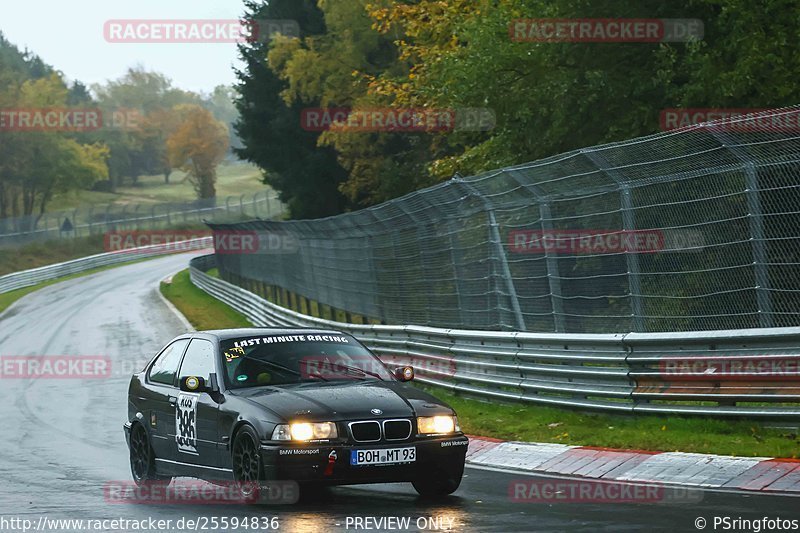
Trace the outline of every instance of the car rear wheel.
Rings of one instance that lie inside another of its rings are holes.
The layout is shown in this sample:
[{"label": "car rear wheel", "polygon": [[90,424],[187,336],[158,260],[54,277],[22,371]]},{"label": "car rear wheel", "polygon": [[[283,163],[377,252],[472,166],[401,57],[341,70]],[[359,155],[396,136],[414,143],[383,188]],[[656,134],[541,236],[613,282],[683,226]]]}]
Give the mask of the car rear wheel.
[{"label": "car rear wheel", "polygon": [[262,462],[259,447],[259,440],[254,430],[249,426],[244,426],[236,435],[232,449],[232,458],[234,479],[241,496],[245,501],[254,501],[258,496],[260,482],[264,479]]},{"label": "car rear wheel", "polygon": [[420,496],[427,497],[441,497],[451,494],[457,490],[460,484],[463,474],[463,467],[454,471],[448,471],[437,469],[412,482],[414,488]]},{"label": "car rear wheel", "polygon": [[155,463],[155,456],[146,431],[144,427],[137,423],[131,429],[129,452],[131,471],[134,482],[139,486],[156,483],[168,485],[171,481],[171,477],[164,478],[160,477],[156,474]]}]

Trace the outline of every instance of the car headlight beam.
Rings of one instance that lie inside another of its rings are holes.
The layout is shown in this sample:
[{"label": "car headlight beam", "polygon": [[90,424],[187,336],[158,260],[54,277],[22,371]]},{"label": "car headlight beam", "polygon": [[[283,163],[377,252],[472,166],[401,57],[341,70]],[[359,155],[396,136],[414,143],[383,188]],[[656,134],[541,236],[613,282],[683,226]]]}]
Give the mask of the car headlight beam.
[{"label": "car headlight beam", "polygon": [[276,427],[272,435],[272,440],[287,441],[291,440],[301,442],[313,440],[321,440],[337,438],[338,434],[336,424],[332,422],[323,422],[319,423],[305,422],[296,422],[289,424],[281,424]]},{"label": "car headlight beam", "polygon": [[453,433],[460,430],[456,417],[451,415],[441,416],[425,417],[417,417],[418,430],[420,434],[444,434]]}]

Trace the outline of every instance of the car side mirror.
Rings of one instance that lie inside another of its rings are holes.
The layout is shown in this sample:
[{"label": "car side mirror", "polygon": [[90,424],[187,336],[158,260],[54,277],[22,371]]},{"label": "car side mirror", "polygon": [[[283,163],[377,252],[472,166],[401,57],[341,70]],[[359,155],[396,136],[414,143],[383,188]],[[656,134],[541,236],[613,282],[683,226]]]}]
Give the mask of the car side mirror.
[{"label": "car side mirror", "polygon": [[399,381],[404,382],[412,381],[414,378],[414,370],[412,366],[408,365],[407,366],[397,367],[394,370],[394,375]]},{"label": "car side mirror", "polygon": [[210,392],[210,388],[204,378],[196,376],[187,376],[180,379],[180,390],[183,392],[190,392],[195,393]]},{"label": "car side mirror", "polygon": [[187,376],[180,379],[180,390],[183,392],[189,392],[200,393],[205,392],[211,394],[219,392],[219,388],[216,374],[211,373],[207,382],[203,377],[193,376]]}]

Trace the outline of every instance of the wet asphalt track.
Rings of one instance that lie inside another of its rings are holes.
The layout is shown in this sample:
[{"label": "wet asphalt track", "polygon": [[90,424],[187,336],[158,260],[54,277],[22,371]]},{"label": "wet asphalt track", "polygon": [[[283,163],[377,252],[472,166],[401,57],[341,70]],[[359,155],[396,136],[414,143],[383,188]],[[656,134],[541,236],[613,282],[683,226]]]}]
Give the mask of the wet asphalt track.
[{"label": "wet asphalt track", "polygon": [[455,495],[441,502],[420,501],[409,484],[336,488],[315,499],[290,506],[191,505],[165,506],[105,503],[103,488],[108,482],[130,480],[122,425],[126,417],[127,377],[172,337],[182,331],[182,325],[156,295],[158,280],[186,266],[189,256],[183,255],[136,263],[50,286],[23,298],[0,317],[0,355],[103,355],[112,358],[112,377],[98,380],[0,379],[0,518],[19,517],[80,518],[84,519],[145,518],[171,519],[209,517],[279,516],[281,530],[302,532],[359,531],[347,517],[411,517],[411,531],[417,531],[418,519],[437,518],[444,524],[453,524],[453,531],[629,531],[652,530],[695,531],[695,518],[702,517],[709,521],[705,531],[714,531],[713,516],[800,519],[800,498],[705,492],[700,503],[677,505],[652,504],[626,505],[571,503],[554,505],[512,503],[507,496],[509,483],[525,475],[467,468],[465,479]]}]

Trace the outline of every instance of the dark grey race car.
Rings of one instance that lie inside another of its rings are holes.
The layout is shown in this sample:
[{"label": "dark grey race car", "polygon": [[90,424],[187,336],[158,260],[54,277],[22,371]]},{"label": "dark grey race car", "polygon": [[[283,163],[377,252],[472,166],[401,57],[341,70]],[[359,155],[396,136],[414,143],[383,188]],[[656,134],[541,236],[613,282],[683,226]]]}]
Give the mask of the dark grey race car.
[{"label": "dark grey race car", "polygon": [[468,440],[459,427],[455,413],[447,404],[403,382],[413,379],[412,367],[390,369],[352,336],[331,330],[253,328],[199,332],[177,336],[131,380],[128,395],[128,421],[124,425],[134,481],[139,484],[185,476],[209,480],[231,480],[243,484],[275,480],[295,480],[303,486],[335,485],[409,481],[422,496],[448,495],[458,489],[463,473]]}]

